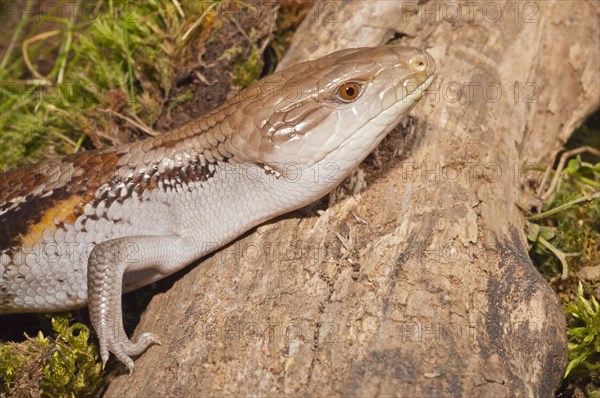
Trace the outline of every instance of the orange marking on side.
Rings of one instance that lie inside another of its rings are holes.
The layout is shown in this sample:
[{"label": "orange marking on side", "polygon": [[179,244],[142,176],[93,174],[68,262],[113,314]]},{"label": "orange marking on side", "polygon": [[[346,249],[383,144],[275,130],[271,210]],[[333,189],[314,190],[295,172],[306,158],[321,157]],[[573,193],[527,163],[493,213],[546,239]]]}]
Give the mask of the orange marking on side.
[{"label": "orange marking on side", "polygon": [[78,195],[76,195],[70,198],[56,202],[55,205],[46,210],[39,222],[30,226],[27,232],[23,237],[21,241],[23,245],[31,247],[37,243],[41,242],[45,231],[49,230],[56,231],[59,224],[71,224],[75,222],[76,218],[75,211],[76,207],[80,205],[82,197]]}]

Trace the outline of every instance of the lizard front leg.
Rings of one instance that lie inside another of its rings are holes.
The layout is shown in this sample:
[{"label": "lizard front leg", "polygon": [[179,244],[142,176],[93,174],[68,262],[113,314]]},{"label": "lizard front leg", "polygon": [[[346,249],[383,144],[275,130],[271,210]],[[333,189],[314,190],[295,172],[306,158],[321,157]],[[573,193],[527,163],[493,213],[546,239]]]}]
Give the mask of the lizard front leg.
[{"label": "lizard front leg", "polygon": [[87,276],[89,308],[90,318],[98,337],[103,365],[107,362],[111,352],[132,371],[134,366],[133,361],[130,357],[138,355],[152,344],[161,344],[156,335],[149,333],[143,333],[136,343],[129,340],[123,327],[121,300],[124,273],[151,269],[166,276],[187,265],[182,256],[186,251],[182,244],[182,239],[175,236],[130,236],[106,241],[96,245],[90,254],[88,261],[88,272]]}]

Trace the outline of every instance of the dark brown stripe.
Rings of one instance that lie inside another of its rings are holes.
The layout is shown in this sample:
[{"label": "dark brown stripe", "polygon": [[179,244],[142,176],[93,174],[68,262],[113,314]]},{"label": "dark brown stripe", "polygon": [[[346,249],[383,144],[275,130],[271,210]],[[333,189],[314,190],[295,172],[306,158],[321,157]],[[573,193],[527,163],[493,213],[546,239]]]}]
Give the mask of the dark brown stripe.
[{"label": "dark brown stripe", "polygon": [[[93,198],[95,189],[114,176],[116,164],[120,156],[115,150],[89,151],[67,156],[59,160],[42,162],[26,167],[0,174],[0,211],[7,211],[0,215],[0,251],[4,252],[17,247],[21,243],[22,239],[30,228],[41,221],[46,211],[57,205],[59,202],[77,195],[83,198],[82,202],[73,210],[75,218],[79,215],[87,202]],[[81,173],[74,173],[67,178],[63,184],[57,186],[57,181],[64,179],[53,170],[61,170],[56,165],[72,165],[74,171],[81,170]],[[40,190],[35,196],[32,192]]]},{"label": "dark brown stripe", "polygon": [[5,252],[10,255],[12,254],[10,249],[14,249],[20,245],[23,238],[32,227],[41,221],[46,211],[57,205],[60,202],[71,197],[71,193],[64,189],[57,189],[50,195],[46,197],[32,197],[27,200],[20,203],[16,208],[1,215],[0,216],[0,252]]}]

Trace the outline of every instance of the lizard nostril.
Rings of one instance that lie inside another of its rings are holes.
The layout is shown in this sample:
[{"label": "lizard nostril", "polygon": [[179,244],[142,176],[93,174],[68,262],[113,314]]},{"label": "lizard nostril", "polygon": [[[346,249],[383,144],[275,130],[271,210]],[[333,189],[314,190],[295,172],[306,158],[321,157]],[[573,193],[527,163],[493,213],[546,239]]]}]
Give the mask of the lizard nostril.
[{"label": "lizard nostril", "polygon": [[421,54],[413,56],[409,62],[409,64],[412,70],[416,72],[422,72],[426,70],[427,69],[427,65],[426,58],[422,55],[419,55]]}]

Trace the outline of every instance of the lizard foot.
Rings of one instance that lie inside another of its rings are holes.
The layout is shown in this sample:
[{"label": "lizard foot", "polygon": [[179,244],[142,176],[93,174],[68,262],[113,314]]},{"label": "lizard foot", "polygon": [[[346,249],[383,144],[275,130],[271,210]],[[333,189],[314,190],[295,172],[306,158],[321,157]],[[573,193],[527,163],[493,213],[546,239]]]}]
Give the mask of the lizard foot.
[{"label": "lizard foot", "polygon": [[[88,299],[90,318],[99,341],[101,358],[104,365],[112,352],[132,373],[134,366],[131,356],[139,355],[151,345],[160,343],[158,337],[150,333],[143,333],[136,342],[130,341],[123,328],[122,307],[121,301],[123,277],[126,272],[134,272],[152,269],[166,276],[178,261],[171,265],[165,258],[173,258],[177,260],[176,252],[180,249],[175,245],[179,241],[177,236],[129,236],[105,241],[95,246],[92,250],[88,259]],[[164,247],[170,247],[174,252],[166,256]],[[134,252],[130,251],[135,248]]]}]

